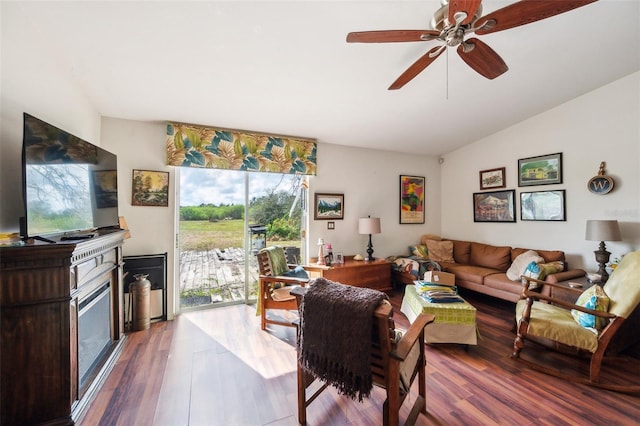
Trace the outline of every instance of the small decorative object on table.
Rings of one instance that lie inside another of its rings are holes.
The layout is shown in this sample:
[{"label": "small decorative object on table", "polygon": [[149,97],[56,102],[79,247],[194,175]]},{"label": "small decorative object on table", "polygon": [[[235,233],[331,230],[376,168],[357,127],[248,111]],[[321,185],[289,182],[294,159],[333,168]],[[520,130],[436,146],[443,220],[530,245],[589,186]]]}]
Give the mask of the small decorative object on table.
[{"label": "small decorative object on table", "polygon": [[319,248],[317,262],[318,265],[325,265],[324,246],[324,242],[323,238],[319,238],[317,244]]},{"label": "small decorative object on table", "polygon": [[586,275],[589,282],[593,284],[600,283],[601,283],[602,278],[600,274],[594,273],[587,273]]}]

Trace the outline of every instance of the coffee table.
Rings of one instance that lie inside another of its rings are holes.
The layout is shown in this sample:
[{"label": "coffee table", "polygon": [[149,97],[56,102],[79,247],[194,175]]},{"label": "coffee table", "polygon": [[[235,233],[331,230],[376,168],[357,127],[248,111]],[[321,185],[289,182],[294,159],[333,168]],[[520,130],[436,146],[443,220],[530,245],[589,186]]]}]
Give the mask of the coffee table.
[{"label": "coffee table", "polygon": [[476,308],[467,302],[459,303],[432,303],[428,302],[419,296],[414,285],[407,285],[405,288],[405,293],[402,301],[401,310],[412,324],[420,313],[428,313],[436,315],[435,321],[425,328],[425,339],[426,343],[456,343],[466,345],[477,345],[477,340],[478,334],[476,320]]}]

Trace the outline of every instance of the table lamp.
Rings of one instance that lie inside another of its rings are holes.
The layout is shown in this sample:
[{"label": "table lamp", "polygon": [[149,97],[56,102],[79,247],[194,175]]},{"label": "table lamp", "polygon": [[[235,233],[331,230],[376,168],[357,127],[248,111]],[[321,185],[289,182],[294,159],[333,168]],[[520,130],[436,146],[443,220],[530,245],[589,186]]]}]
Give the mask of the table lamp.
[{"label": "table lamp", "polygon": [[594,251],[596,261],[599,265],[599,269],[597,273],[601,276],[601,282],[604,283],[608,280],[609,275],[606,271],[605,266],[609,261],[611,253],[606,250],[605,241],[621,241],[621,236],[617,220],[587,220],[586,233],[586,240],[595,241],[600,241],[599,249]]},{"label": "table lamp", "polygon": [[372,256],[374,251],[372,246],[372,242],[371,235],[381,233],[381,229],[380,218],[373,218],[369,217],[359,219],[359,225],[358,229],[360,234],[369,234],[368,250],[367,248],[368,257],[364,260],[368,261],[372,261],[376,259]]}]

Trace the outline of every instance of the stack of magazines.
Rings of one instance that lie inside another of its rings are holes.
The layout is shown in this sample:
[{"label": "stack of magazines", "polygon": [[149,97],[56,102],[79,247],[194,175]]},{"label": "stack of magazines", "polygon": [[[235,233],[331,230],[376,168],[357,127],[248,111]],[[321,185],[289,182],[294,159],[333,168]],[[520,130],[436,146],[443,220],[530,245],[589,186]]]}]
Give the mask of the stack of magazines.
[{"label": "stack of magazines", "polygon": [[453,292],[449,291],[428,291],[420,293],[420,297],[430,303],[461,303],[465,301],[458,295]]},{"label": "stack of magazines", "polygon": [[450,303],[465,302],[457,293],[457,287],[444,285],[425,281],[414,281],[414,285],[419,296],[426,301],[430,303]]}]

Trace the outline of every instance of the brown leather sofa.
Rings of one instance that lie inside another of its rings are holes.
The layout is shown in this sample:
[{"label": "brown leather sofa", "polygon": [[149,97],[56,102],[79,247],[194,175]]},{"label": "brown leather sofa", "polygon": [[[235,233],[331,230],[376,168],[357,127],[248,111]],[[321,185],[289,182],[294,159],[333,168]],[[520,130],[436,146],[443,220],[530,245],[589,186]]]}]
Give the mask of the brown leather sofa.
[{"label": "brown leather sofa", "polygon": [[[506,272],[518,255],[530,250],[525,248],[514,248],[507,246],[496,246],[475,242],[456,240],[448,240],[453,242],[453,258],[455,262],[439,262],[444,272],[454,273],[457,287],[468,289],[513,302],[518,301],[521,291],[520,281],[513,281],[507,277]],[[547,262],[564,261],[564,271],[547,275],[544,281],[554,283],[579,278],[585,276],[585,271],[581,269],[574,269],[568,270],[563,251],[534,250]]]}]

